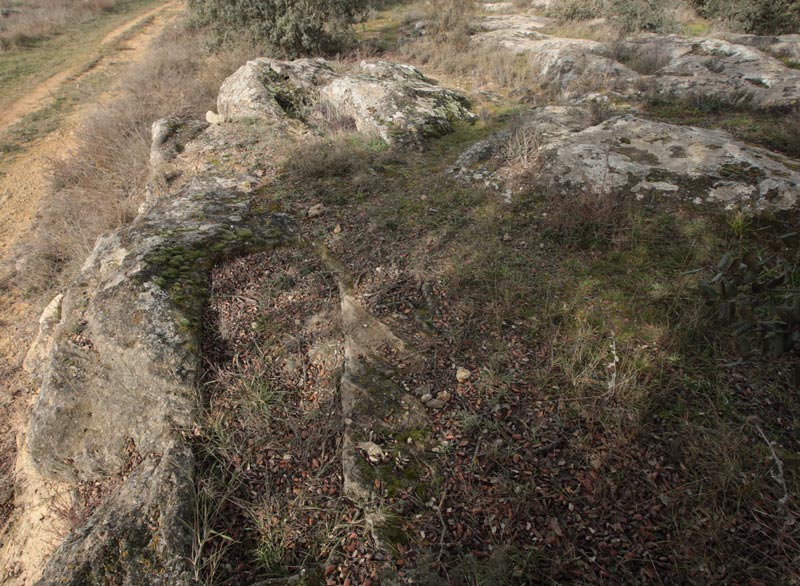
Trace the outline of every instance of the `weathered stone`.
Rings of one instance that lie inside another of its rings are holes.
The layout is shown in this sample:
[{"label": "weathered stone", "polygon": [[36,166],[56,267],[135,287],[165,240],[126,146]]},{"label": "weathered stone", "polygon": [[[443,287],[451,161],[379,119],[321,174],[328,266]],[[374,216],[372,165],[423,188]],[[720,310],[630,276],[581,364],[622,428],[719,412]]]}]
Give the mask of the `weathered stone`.
[{"label": "weathered stone", "polygon": [[469,111],[466,99],[453,92],[436,86],[413,66],[379,61],[361,62],[357,71],[336,73],[325,60],[302,60],[283,62],[266,59],[257,59],[246,64],[224,82],[218,98],[218,112],[226,119],[256,118],[270,120],[296,119],[312,125],[316,119],[311,114],[316,110],[322,110],[353,121],[358,131],[378,136],[390,143],[399,139],[416,140],[423,137],[443,135],[451,131],[457,120],[473,121],[476,117]]},{"label": "weathered stone", "polygon": [[321,59],[300,59],[289,63],[265,58],[260,58],[248,62],[223,82],[217,101],[218,113],[226,120],[253,118],[270,120],[288,117],[303,117],[308,105],[315,101],[316,88],[336,76],[329,64]]},{"label": "weathered stone", "polygon": [[[287,216],[251,212],[254,196],[248,176],[197,176],[163,197],[150,201],[131,225],[101,238],[79,273],[61,297],[55,298],[42,317],[39,337],[30,353],[28,365],[43,382],[31,414],[24,450],[42,481],[118,483],[120,487],[61,545],[44,572],[41,584],[103,584],[146,585],[189,584],[190,531],[193,460],[181,432],[194,423],[199,356],[200,315],[206,296],[210,271],[219,259],[257,251],[291,238],[292,228]],[[178,128],[167,121],[154,125],[154,150],[170,144],[185,128],[199,128],[187,123]]]},{"label": "weathered stone", "polygon": [[775,57],[785,59],[791,62],[800,63],[800,34],[791,34],[775,36],[741,35],[727,33],[719,35],[722,39],[735,44],[753,47],[759,50]]},{"label": "weathered stone", "polygon": [[27,372],[34,374],[39,370],[51,349],[53,340],[52,335],[56,327],[61,320],[61,310],[63,298],[63,294],[58,293],[51,301],[43,312],[39,320],[39,329],[36,337],[24,360],[23,366]]},{"label": "weathered stone", "polygon": [[[795,209],[800,192],[800,170],[797,163],[786,157],[742,143],[723,131],[672,125],[624,115],[576,132],[575,125],[565,122],[559,133],[558,124],[544,125],[539,144],[539,154],[534,163],[537,167],[536,179],[560,189],[568,187],[593,193],[632,193],[640,197],[648,196],[676,198],[695,203],[709,203],[748,211]],[[533,115],[546,120],[548,108]],[[582,117],[578,109],[571,109],[572,115]],[[566,114],[559,109],[553,121]]]},{"label": "weathered stone", "polygon": [[463,367],[459,367],[456,372],[456,378],[459,383],[464,383],[469,380],[472,374],[471,371]]},{"label": "weathered stone", "polygon": [[209,124],[220,124],[224,122],[224,116],[220,115],[210,110],[207,111],[205,116],[206,120]]},{"label": "weathered stone", "polygon": [[171,117],[158,120],[151,125],[150,169],[145,204],[150,204],[165,190],[171,176],[175,172],[170,168],[170,164],[184,149],[186,144],[192,140],[209,125],[200,121]]},{"label": "weathered stone", "polygon": [[326,210],[324,205],[320,203],[321,204],[316,204],[307,210],[307,218],[313,218],[318,217],[324,215]]},{"label": "weathered stone", "polygon": [[149,455],[126,480],[117,492],[103,503],[86,522],[70,534],[51,557],[37,586],[83,586],[105,584],[167,586],[188,586],[194,583],[189,562],[192,544],[193,510],[191,505],[193,460],[190,448],[177,441],[163,445],[161,453]]},{"label": "weathered stone", "polygon": [[[711,96],[734,103],[745,98],[762,107],[788,107],[800,101],[800,71],[789,68],[776,57],[795,61],[800,51],[799,35],[786,35],[782,37],[726,36],[730,40],[689,38],[676,35],[643,34],[612,46],[592,40],[553,37],[540,32],[550,21],[537,16],[513,14],[485,16],[479,23],[479,30],[473,38],[474,42],[504,48],[515,54],[526,55],[534,67],[533,74],[539,86],[554,91],[567,98],[580,98],[592,90],[635,97],[646,86],[677,97]],[[646,65],[644,73],[640,67],[644,61]]]},{"label": "weathered stone", "polygon": [[634,53],[648,51],[658,52],[664,54],[665,64],[653,76],[643,76],[652,82],[660,93],[680,97],[709,96],[735,104],[744,100],[761,107],[787,107],[800,102],[800,71],[789,68],[779,60],[756,49],[746,46],[715,39],[690,39],[672,35],[668,37],[652,35],[647,35],[625,44],[626,50]]},{"label": "weathered stone", "polygon": [[442,409],[446,404],[445,402],[437,398],[434,398],[427,402],[426,405],[429,409]]},{"label": "weathered stone", "polygon": [[387,64],[362,62],[361,67],[364,74],[338,77],[320,91],[321,99],[328,103],[341,115],[351,118],[359,132],[376,135],[390,143],[399,140],[416,140],[427,137],[444,135],[452,131],[454,122],[461,120],[473,121],[477,118],[469,111],[466,99],[456,93],[431,84],[414,68],[406,66],[387,67]]}]

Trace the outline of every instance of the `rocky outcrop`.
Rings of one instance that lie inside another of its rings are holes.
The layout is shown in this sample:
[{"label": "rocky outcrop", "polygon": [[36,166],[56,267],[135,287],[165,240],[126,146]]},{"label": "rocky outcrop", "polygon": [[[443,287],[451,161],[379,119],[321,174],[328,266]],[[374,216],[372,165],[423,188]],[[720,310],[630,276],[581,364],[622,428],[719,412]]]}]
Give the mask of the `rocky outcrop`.
[{"label": "rocky outcrop", "polygon": [[800,103],[800,71],[788,67],[778,59],[753,47],[715,39],[691,39],[674,36],[665,37],[649,35],[621,45],[631,61],[642,55],[650,55],[649,60],[663,59],[663,65],[650,75],[642,76],[652,81],[660,93],[679,97],[692,96],[710,96],[736,104],[744,99],[756,106],[767,108],[784,108]]},{"label": "rocky outcrop", "polygon": [[745,145],[722,131],[677,126],[645,120],[631,116],[622,116],[578,132],[554,137],[542,145],[543,173],[553,184],[593,191],[610,191],[627,190],[639,197],[649,196],[678,198],[696,203],[712,203],[728,208],[754,211],[773,210],[787,210],[795,207],[800,193],[800,168],[789,159],[765,150]]},{"label": "rocky outcrop", "polygon": [[729,40],[688,38],[675,35],[643,35],[611,44],[591,40],[554,37],[541,32],[548,24],[547,19],[516,14],[484,17],[474,38],[475,42],[490,46],[500,46],[514,53],[527,56],[534,68],[534,74],[538,84],[567,98],[574,98],[597,91],[634,97],[645,91],[656,91],[678,98],[709,96],[736,104],[745,99],[754,105],[767,108],[786,108],[800,102],[800,71],[786,66],[778,57],[793,60],[800,45],[792,35],[778,38],[743,36],[732,36]]},{"label": "rocky outcrop", "polygon": [[552,106],[535,110],[517,132],[527,133],[535,149],[522,169],[507,159],[504,149],[508,135],[487,139],[471,147],[459,159],[453,171],[462,177],[485,181],[490,171],[479,165],[494,156],[495,168],[491,180],[512,179],[520,173],[530,180],[559,192],[571,192],[632,194],[641,199],[645,197],[666,198],[752,212],[796,209],[800,195],[800,164],[787,157],[745,144],[723,131],[672,125],[643,119],[632,115],[617,116],[597,125],[587,125],[585,112],[581,108]]},{"label": "rocky outcrop", "polygon": [[151,585],[168,586],[193,584],[189,559],[192,541],[192,508],[191,504],[193,459],[188,447],[177,442],[163,447],[161,452],[148,455],[125,481],[119,490],[106,500],[83,525],[71,533],[50,560],[38,586],[84,586],[98,584],[119,584],[125,586]]},{"label": "rocky outcrop", "polygon": [[229,121],[247,118],[280,121],[296,119],[312,127],[324,125],[327,118],[347,119],[361,132],[377,136],[387,142],[408,141],[415,142],[425,137],[438,136],[449,133],[457,121],[474,122],[475,116],[469,111],[466,99],[452,91],[437,87],[413,66],[363,61],[355,71],[336,73],[330,64],[323,60],[300,60],[289,62],[259,59],[249,62],[226,80],[222,87],[218,100],[218,113]]},{"label": "rocky outcrop", "polygon": [[782,59],[795,63],[800,63],[800,34],[794,34],[774,36],[742,35],[727,34],[721,36],[722,39],[735,44],[753,47],[763,52]]},{"label": "rocky outcrop", "polygon": [[[42,385],[31,414],[24,450],[39,477],[68,486],[108,486],[104,499],[58,548],[45,569],[40,584],[152,584],[190,584],[191,506],[194,460],[184,435],[196,421],[201,309],[207,300],[209,273],[219,260],[260,250],[295,239],[290,217],[256,209],[258,177],[248,174],[245,156],[231,161],[227,151],[248,136],[270,145],[283,136],[280,129],[296,122],[312,125],[321,102],[352,114],[358,128],[393,139],[449,132],[452,121],[473,119],[462,97],[434,85],[413,67],[379,62],[363,63],[356,74],[344,77],[323,60],[302,60],[286,63],[262,59],[248,63],[223,84],[219,101],[224,123],[211,124],[169,118],[153,124],[149,194],[133,224],[101,238],[71,285],[51,302],[40,321],[40,331],[25,364]],[[400,342],[389,330],[359,306],[343,288],[342,314],[348,341],[348,365],[343,383],[345,414],[351,422],[344,458],[356,462],[358,446],[369,440],[369,432],[388,413],[421,415],[420,421],[409,415],[409,426],[425,426],[424,408],[414,397],[394,393],[387,360],[357,343]],[[348,495],[369,502],[370,479],[358,466],[348,468]],[[259,125],[229,123],[254,117],[266,122]],[[373,397],[372,388],[380,382],[387,394]],[[399,449],[413,449],[404,442]]]},{"label": "rocky outcrop", "polygon": [[259,58],[248,62],[225,80],[220,89],[217,102],[218,112],[226,120],[235,120],[249,118],[272,120],[286,117],[299,118],[307,114],[312,103],[316,101],[317,87],[328,82],[336,76],[329,63],[321,59],[302,59],[291,62],[285,62],[264,58]]},{"label": "rocky outcrop", "polygon": [[[206,296],[208,275],[217,260],[275,245],[292,237],[292,226],[285,215],[253,214],[252,179],[199,176],[148,206],[132,225],[101,239],[68,290],[52,302],[42,319],[40,334],[25,363],[42,381],[27,433],[27,450],[36,469],[46,480],[119,484],[118,488],[59,548],[45,570],[41,584],[188,584],[193,458],[181,432],[193,425],[197,401],[196,386],[199,362],[199,317]],[[155,132],[157,142],[163,144],[161,133]]]}]

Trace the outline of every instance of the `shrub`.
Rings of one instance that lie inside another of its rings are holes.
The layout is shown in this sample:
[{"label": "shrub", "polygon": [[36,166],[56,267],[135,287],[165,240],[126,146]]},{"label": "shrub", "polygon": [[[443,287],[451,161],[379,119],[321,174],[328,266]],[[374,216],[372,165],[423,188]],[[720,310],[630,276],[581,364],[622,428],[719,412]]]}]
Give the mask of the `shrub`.
[{"label": "shrub", "polygon": [[763,35],[793,33],[800,31],[800,1],[796,0],[695,0],[694,3],[702,15],[724,22],[732,28],[744,32]]},{"label": "shrub", "polygon": [[601,0],[564,0],[553,5],[548,9],[548,16],[564,21],[577,21],[588,20],[599,17],[603,15],[603,4]]},{"label": "shrub", "polygon": [[368,7],[368,0],[255,0],[188,0],[195,24],[212,26],[222,41],[239,37],[243,34],[251,36],[255,40],[269,44],[276,53],[285,57],[332,52],[340,48],[350,26],[363,15]]},{"label": "shrub", "polygon": [[587,20],[600,17],[607,17],[624,32],[646,31],[657,32],[671,32],[677,29],[677,20],[674,13],[676,9],[666,0],[564,0],[554,4],[548,11],[549,15],[560,20],[576,21]]},{"label": "shrub", "polygon": [[425,19],[428,24],[429,31],[437,41],[443,40],[457,44],[467,43],[469,37],[471,20],[475,11],[475,0],[428,0],[425,4]]},{"label": "shrub", "polygon": [[674,13],[674,8],[665,0],[607,0],[605,7],[606,16],[613,20],[620,29],[625,32],[647,31],[652,32],[671,32],[677,29],[677,20]]},{"label": "shrub", "polygon": [[749,252],[737,257],[727,254],[721,259],[716,276],[700,285],[700,289],[709,304],[716,307],[718,320],[730,329],[735,340],[737,348],[745,358],[760,354],[777,358],[792,351],[800,340],[800,296],[796,288],[800,273],[796,264],[790,260],[775,256],[766,256]]}]

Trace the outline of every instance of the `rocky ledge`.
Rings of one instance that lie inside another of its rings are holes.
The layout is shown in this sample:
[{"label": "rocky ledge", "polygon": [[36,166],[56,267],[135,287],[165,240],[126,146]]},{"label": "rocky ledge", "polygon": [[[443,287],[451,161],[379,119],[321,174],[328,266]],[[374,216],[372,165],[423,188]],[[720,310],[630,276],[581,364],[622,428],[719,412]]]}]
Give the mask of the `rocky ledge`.
[{"label": "rocky ledge", "polygon": [[[220,124],[210,125],[175,119],[160,120],[153,127],[152,174],[148,197],[134,223],[100,239],[75,281],[52,301],[40,320],[40,332],[24,364],[41,383],[27,432],[25,449],[40,477],[76,487],[87,484],[108,486],[107,495],[88,518],[70,533],[50,559],[39,585],[131,584],[191,584],[193,456],[187,440],[197,416],[201,312],[207,300],[209,274],[217,262],[299,240],[291,217],[259,208],[260,179],[241,169],[241,160],[223,169],[229,146],[243,134],[257,134],[263,142],[288,140],[288,126],[314,127],[334,115],[348,117],[360,131],[391,141],[412,143],[451,131],[453,122],[474,120],[463,96],[435,86],[414,67],[377,62],[361,64],[357,75],[336,74],[328,63],[318,60],[282,62],[263,59],[249,62],[223,84],[219,98]],[[357,340],[400,341],[348,297],[343,284],[342,309],[349,347],[345,412],[357,423],[344,457],[352,459],[366,429],[383,414],[359,408],[357,390],[374,379],[371,349],[358,349]],[[359,471],[351,466],[348,475],[348,492],[353,498],[369,500],[369,486],[358,487]]]}]

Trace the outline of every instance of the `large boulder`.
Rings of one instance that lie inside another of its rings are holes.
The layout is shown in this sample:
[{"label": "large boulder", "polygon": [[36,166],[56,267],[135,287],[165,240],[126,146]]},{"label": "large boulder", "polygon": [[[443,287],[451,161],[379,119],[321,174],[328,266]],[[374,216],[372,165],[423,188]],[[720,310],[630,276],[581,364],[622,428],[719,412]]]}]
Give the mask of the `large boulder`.
[{"label": "large boulder", "polygon": [[297,118],[302,117],[312,102],[316,101],[315,95],[317,87],[331,80],[335,75],[329,64],[321,59],[301,59],[291,62],[278,61],[265,58],[260,58],[248,62],[225,80],[220,89],[217,102],[218,112],[225,120],[233,120],[251,118],[272,120],[286,117]]},{"label": "large boulder", "polygon": [[791,34],[775,36],[743,35],[724,34],[721,38],[732,43],[752,47],[778,58],[783,59],[791,63],[800,64],[800,34]]},{"label": "large boulder", "polygon": [[341,116],[351,118],[360,132],[377,135],[388,143],[398,140],[406,140],[445,135],[452,131],[454,122],[461,120],[474,121],[476,117],[469,111],[467,100],[459,94],[432,84],[415,67],[363,62],[360,66],[362,74],[351,75],[338,77],[321,89],[321,99],[332,107]]},{"label": "large boulder", "polygon": [[254,118],[276,121],[296,119],[310,126],[326,123],[323,118],[333,116],[351,121],[358,131],[378,136],[387,142],[412,141],[425,137],[442,135],[452,131],[456,120],[473,121],[476,117],[469,111],[466,99],[452,91],[438,87],[413,66],[380,62],[362,62],[356,71],[335,73],[331,65],[322,60],[302,60],[283,62],[266,59],[257,59],[246,64],[224,82],[218,98],[218,113],[227,120]]},{"label": "large boulder", "polygon": [[645,77],[652,80],[659,92],[679,97],[692,96],[710,96],[735,104],[745,100],[755,106],[767,108],[786,108],[800,103],[800,71],[788,67],[778,59],[753,47],[715,39],[690,39],[672,35],[668,37],[648,35],[623,44],[626,53],[634,55],[662,55],[664,65],[650,75]]},{"label": "large boulder", "polygon": [[541,171],[554,185],[571,186],[586,190],[630,191],[640,197],[648,195],[678,198],[696,203],[709,203],[748,211],[787,210],[796,207],[800,189],[800,167],[788,158],[742,143],[723,131],[678,126],[645,120],[632,116],[621,116],[576,133],[569,131],[545,141],[541,148],[544,165]]}]

